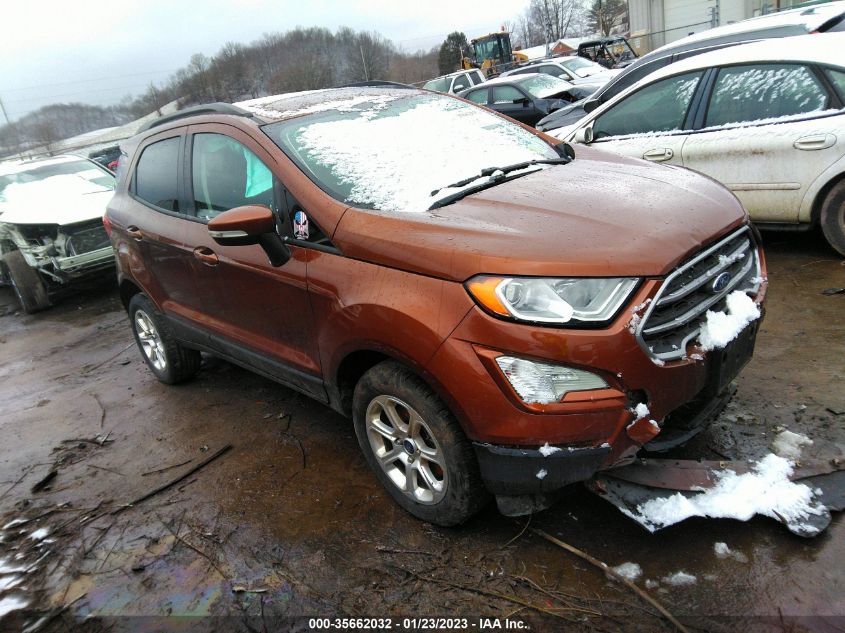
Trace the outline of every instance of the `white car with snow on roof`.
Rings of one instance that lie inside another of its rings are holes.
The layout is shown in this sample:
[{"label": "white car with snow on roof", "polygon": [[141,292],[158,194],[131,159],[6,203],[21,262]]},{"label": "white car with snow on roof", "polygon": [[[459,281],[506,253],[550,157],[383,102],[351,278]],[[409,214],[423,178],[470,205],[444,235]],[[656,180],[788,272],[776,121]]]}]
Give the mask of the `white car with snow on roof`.
[{"label": "white car with snow on roof", "polygon": [[845,63],[840,52],[845,50],[845,33],[826,33],[763,41],[719,50],[690,58],[653,73],[582,119],[576,128],[553,134],[571,142],[590,144],[628,156],[690,168],[715,178],[734,192],[756,223],[776,227],[809,228],[819,224],[831,246],[845,256]]},{"label": "white car with snow on roof", "polygon": [[24,312],[31,313],[51,306],[51,294],[70,283],[114,270],[114,253],[101,221],[107,202],[114,193],[115,175],[93,161],[75,156],[61,156],[38,160],[0,163],[0,282],[11,284]]}]

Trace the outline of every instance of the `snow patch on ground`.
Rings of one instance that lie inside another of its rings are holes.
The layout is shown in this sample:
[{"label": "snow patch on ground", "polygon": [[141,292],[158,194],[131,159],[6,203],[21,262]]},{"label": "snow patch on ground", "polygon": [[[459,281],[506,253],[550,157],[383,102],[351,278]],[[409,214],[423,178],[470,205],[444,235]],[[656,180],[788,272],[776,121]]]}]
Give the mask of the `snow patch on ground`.
[{"label": "snow patch on ground", "polygon": [[632,562],[626,562],[624,563],[612,568],[616,573],[630,581],[636,581],[642,574],[642,570],[639,564]]},{"label": "snow patch on ground", "polygon": [[673,586],[687,586],[696,584],[697,580],[696,576],[687,573],[683,571],[679,571],[675,573],[664,577],[661,580],[666,584]]},{"label": "snow patch on ground", "polygon": [[658,587],[659,587],[659,582],[652,579],[647,579],[645,582],[645,587],[648,589],[654,589]]},{"label": "snow patch on ground", "polygon": [[732,559],[742,563],[748,562],[747,557],[742,553],[737,551],[731,550],[727,544],[723,542],[716,542],[714,545],[714,551],[718,559]]},{"label": "snow patch on ground", "polygon": [[811,439],[804,435],[792,432],[788,430],[782,430],[775,438],[771,446],[773,453],[779,456],[792,460],[798,460],[801,456],[803,446],[810,446],[814,443]]},{"label": "snow patch on ground", "polygon": [[717,472],[718,483],[712,488],[690,497],[677,493],[669,497],[652,499],[638,506],[635,512],[622,510],[652,532],[695,516],[715,518],[730,518],[746,521],[758,514],[781,520],[811,535],[819,531],[806,521],[811,515],[824,515],[828,511],[815,498],[815,493],[808,486],[790,481],[788,477],[793,473],[793,464],[788,460],[770,453],[754,465],[750,472],[740,475],[732,471]]},{"label": "snow patch on ground", "polygon": [[46,528],[40,528],[30,533],[30,539],[40,541],[46,538],[50,531]]},{"label": "snow patch on ground", "polygon": [[539,450],[544,457],[548,457],[550,455],[563,450],[558,447],[550,446],[547,441]]},{"label": "snow patch on ground", "polygon": [[756,303],[742,291],[734,291],[727,296],[727,306],[726,311],[715,312],[708,310],[706,314],[706,322],[701,331],[699,339],[702,348],[706,351],[724,347],[734,340],[747,325],[760,317],[760,310]]}]

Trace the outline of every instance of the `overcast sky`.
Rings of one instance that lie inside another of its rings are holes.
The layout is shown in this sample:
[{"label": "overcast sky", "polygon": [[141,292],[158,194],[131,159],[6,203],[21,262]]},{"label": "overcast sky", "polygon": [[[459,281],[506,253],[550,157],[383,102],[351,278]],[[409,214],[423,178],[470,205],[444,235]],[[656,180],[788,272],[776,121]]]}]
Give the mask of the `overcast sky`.
[{"label": "overcast sky", "polygon": [[151,81],[162,83],[172,72],[185,65],[193,53],[215,54],[226,41],[249,43],[265,33],[283,31],[299,26],[321,26],[334,30],[340,26],[377,31],[408,52],[437,46],[450,31],[461,30],[471,38],[499,28],[504,21],[513,21],[526,7],[529,0],[488,0],[482,4],[439,0],[356,0],[348,3],[337,0],[20,0],[6,0],[2,9],[2,36],[0,40],[0,97],[11,120],[44,105],[57,102],[116,103],[125,95],[142,93]]}]

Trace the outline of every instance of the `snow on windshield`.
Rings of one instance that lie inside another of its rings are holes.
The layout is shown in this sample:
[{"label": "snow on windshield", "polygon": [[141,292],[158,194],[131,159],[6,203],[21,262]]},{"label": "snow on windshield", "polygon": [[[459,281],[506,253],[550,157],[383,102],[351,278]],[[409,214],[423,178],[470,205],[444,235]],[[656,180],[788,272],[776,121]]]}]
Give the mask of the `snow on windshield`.
[{"label": "snow on windshield", "polygon": [[571,88],[572,84],[568,82],[552,76],[544,74],[541,74],[521,82],[520,85],[537,98],[546,98]]},{"label": "snow on windshield", "polygon": [[558,158],[556,151],[540,138],[518,126],[480,108],[445,96],[415,93],[408,96],[385,98],[372,96],[345,111],[332,110],[264,126],[264,131],[320,186],[337,199],[356,206],[399,212],[423,212],[435,201],[457,191],[446,187],[433,196],[434,191],[457,181],[479,175],[483,168],[509,165],[532,160]]}]

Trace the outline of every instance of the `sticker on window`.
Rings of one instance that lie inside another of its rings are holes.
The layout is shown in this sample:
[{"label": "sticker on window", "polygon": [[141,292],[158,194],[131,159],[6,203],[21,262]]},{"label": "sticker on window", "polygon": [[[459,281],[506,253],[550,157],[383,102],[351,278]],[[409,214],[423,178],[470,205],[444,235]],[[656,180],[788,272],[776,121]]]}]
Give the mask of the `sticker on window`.
[{"label": "sticker on window", "polygon": [[309,237],[309,227],[307,215],[302,211],[297,211],[294,216],[293,222],[294,238],[301,240],[307,240]]}]

